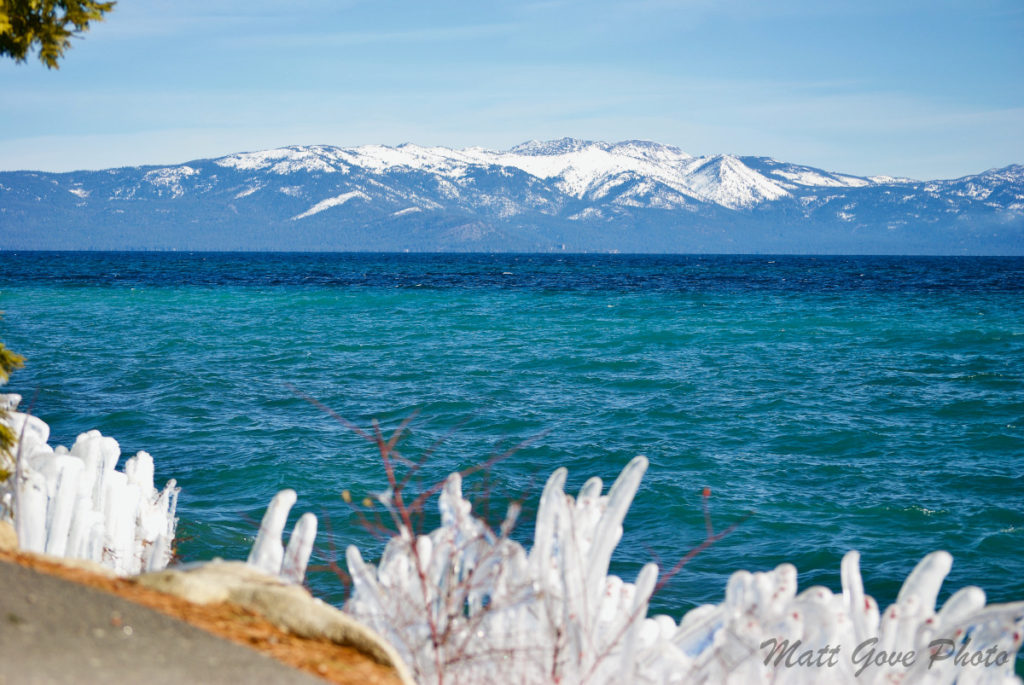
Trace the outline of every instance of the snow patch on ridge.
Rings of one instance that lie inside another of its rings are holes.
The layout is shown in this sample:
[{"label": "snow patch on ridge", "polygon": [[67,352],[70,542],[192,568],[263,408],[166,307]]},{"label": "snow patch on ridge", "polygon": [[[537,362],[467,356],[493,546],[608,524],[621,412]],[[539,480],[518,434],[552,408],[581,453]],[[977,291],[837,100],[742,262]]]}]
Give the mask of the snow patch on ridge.
[{"label": "snow patch on ridge", "polygon": [[234,199],[240,199],[249,196],[262,189],[265,186],[258,184],[256,184],[246,189],[241,191],[234,196]]},{"label": "snow patch on ridge", "polygon": [[868,180],[874,183],[879,184],[915,184],[920,182],[913,179],[902,177],[896,177],[884,175],[877,175],[868,177]]},{"label": "snow patch on ridge", "polygon": [[183,166],[156,169],[148,172],[144,176],[145,181],[159,188],[164,188],[168,189],[174,198],[180,197],[184,194],[184,190],[181,184],[182,180],[200,173],[195,169],[184,164]]},{"label": "snow patch on ridge", "polygon": [[370,199],[367,195],[359,191],[352,191],[338,196],[326,199],[312,206],[311,208],[300,214],[292,217],[292,221],[300,220],[334,207],[342,205],[351,200],[357,198],[369,201]]},{"label": "snow patch on ridge", "polygon": [[602,219],[604,215],[600,209],[590,207],[568,217],[571,220]]},{"label": "snow patch on ridge", "polygon": [[839,187],[861,187],[869,185],[869,181],[855,177],[820,173],[809,169],[802,169],[798,171],[787,171],[779,169],[773,169],[771,173],[799,185],[810,186]]},{"label": "snow patch on ridge", "polygon": [[263,151],[235,154],[215,160],[215,164],[222,167],[235,169],[241,171],[258,171],[269,170],[274,173],[281,175],[299,172],[318,173],[345,173],[349,170],[339,154],[340,150],[329,146],[294,146]]}]

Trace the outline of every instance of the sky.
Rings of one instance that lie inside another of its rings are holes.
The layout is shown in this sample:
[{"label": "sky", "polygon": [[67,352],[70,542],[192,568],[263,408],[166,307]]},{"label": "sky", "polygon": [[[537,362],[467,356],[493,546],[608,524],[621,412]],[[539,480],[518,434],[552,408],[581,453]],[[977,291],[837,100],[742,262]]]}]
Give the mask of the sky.
[{"label": "sky", "polygon": [[675,145],[692,154],[758,155],[859,175],[883,174],[921,179],[952,178],[1024,161],[1024,7],[1022,0],[774,0],[500,0],[480,1],[344,0],[121,0],[107,18],[74,42],[58,70],[48,70],[33,56],[24,65],[0,59],[0,170],[29,169],[55,171],[173,163],[295,144],[413,144],[504,149],[528,140],[568,137],[609,141],[644,139]]}]

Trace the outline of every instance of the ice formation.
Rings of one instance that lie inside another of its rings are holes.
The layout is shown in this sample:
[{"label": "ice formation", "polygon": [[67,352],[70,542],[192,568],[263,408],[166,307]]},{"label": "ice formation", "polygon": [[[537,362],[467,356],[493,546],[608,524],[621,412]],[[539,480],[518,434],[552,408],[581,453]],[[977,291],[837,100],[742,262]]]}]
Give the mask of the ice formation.
[{"label": "ice formation", "polygon": [[620,683],[816,683],[1020,683],[1012,671],[1024,627],[1024,602],[986,607],[984,592],[972,586],[958,591],[936,613],[935,600],[953,559],[944,551],[924,558],[906,580],[895,603],[883,612],[864,591],[856,551],[842,559],[842,593],[815,586],[797,594],[797,570],[787,563],[767,573],[735,572],[729,581],[723,604],[702,606],[687,613],[678,624],[668,616],[647,617],[648,603],[659,575],[655,564],[646,564],[633,584],[607,573],[610,557],[622,534],[623,519],[647,467],[645,457],[633,459],[605,496],[600,479],[589,479],[574,500],[563,493],[567,470],[558,468],[548,480],[541,498],[531,551],[506,537],[519,511],[513,507],[497,534],[471,514],[470,503],[462,498],[459,474],[450,475],[440,497],[441,527],[425,536],[415,536],[403,526],[387,545],[377,568],[367,564],[353,545],[346,552],[354,589],[346,609],[390,640],[410,664],[419,682]]},{"label": "ice formation", "polygon": [[17,461],[14,473],[0,484],[0,519],[13,519],[21,549],[58,556],[87,559],[98,562],[122,576],[164,568],[170,562],[177,519],[175,515],[178,491],[173,479],[159,492],[154,486],[154,465],[151,455],[141,451],[126,461],[123,472],[115,470],[121,453],[118,443],[94,430],[79,435],[70,451],[64,446],[53,448],[48,444],[49,426],[39,418],[14,411],[21,399],[17,394],[0,395],[0,401],[11,410],[6,420],[18,439],[11,452]]},{"label": "ice formation", "polygon": [[317,520],[315,515],[308,512],[302,515],[293,530],[286,550],[282,543],[282,535],[289,511],[297,500],[297,493],[289,488],[279,492],[272,500],[265,513],[248,559],[247,563],[270,575],[278,576],[289,582],[299,584],[303,582],[317,532]]}]

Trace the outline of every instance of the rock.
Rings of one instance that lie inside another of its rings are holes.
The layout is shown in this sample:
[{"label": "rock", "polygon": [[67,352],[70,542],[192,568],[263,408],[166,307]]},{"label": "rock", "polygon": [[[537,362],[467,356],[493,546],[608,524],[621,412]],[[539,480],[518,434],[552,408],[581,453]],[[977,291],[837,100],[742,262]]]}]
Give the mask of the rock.
[{"label": "rock", "polygon": [[196,604],[202,605],[229,601],[231,589],[251,583],[272,583],[272,578],[256,571],[246,564],[239,562],[214,561],[194,568],[167,569],[162,571],[143,574],[135,578],[139,584],[162,592],[180,597]]},{"label": "rock", "polygon": [[144,586],[183,598],[197,604],[229,602],[259,613],[279,627],[301,637],[326,640],[356,649],[378,662],[392,667],[405,683],[414,683],[411,673],[395,649],[377,633],[350,616],[314,597],[302,587],[265,574],[246,563],[216,560],[205,564],[144,574],[136,578]]},{"label": "rock", "polygon": [[18,549],[18,537],[14,527],[9,521],[0,521],[0,551],[14,551]]}]

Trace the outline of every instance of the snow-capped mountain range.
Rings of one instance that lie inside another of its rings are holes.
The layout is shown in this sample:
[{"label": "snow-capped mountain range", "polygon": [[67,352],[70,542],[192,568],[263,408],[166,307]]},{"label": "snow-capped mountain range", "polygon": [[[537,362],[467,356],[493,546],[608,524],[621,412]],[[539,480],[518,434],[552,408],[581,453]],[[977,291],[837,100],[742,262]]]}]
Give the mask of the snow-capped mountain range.
[{"label": "snow-capped mountain range", "polygon": [[1024,166],[1015,165],[957,179],[925,182],[884,176],[858,177],[765,158],[727,155],[693,156],[677,148],[646,141],[594,142],[569,139],[528,142],[504,151],[416,146],[295,146],[160,167],[139,167],[65,173],[0,172],[0,249],[391,250],[852,253],[979,254],[1024,254]]}]

